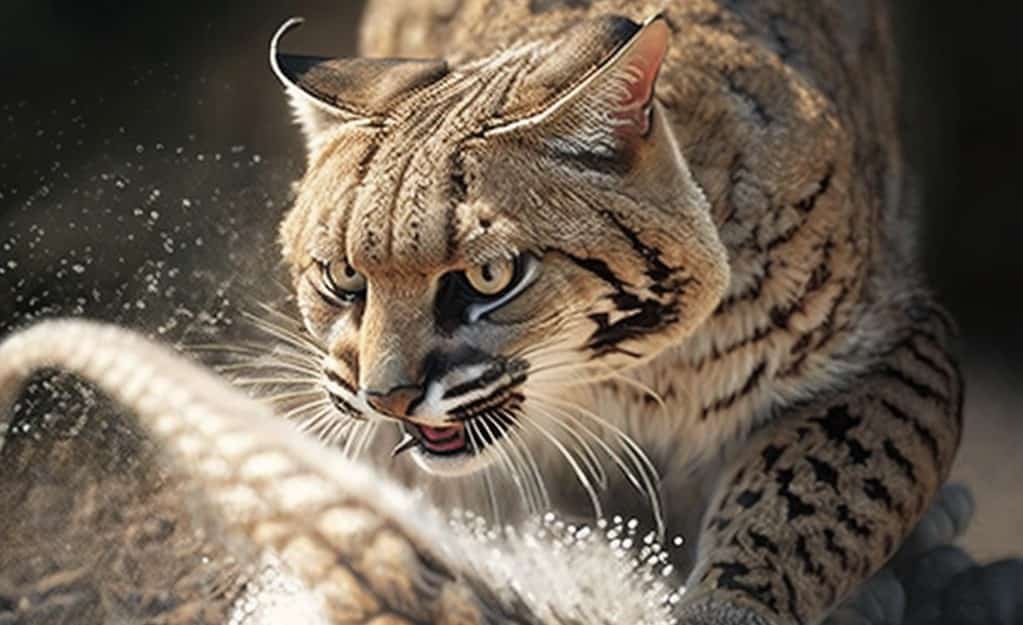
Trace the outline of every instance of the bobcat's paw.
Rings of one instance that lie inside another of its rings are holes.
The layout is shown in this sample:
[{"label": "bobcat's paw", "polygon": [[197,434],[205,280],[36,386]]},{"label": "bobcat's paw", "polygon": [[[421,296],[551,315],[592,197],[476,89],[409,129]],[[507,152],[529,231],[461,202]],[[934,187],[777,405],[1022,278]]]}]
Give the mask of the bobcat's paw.
[{"label": "bobcat's paw", "polygon": [[948,484],[941,488],[934,502],[904,542],[888,566],[894,568],[899,577],[905,576],[915,565],[916,561],[939,546],[951,543],[965,532],[974,514],[975,506],[973,497],[966,485]]},{"label": "bobcat's paw", "polygon": [[903,586],[892,571],[884,569],[865,584],[858,593],[844,603],[827,618],[826,625],[902,625],[906,604],[906,596]]},{"label": "bobcat's paw", "polygon": [[938,625],[946,623],[961,625],[1014,625],[1023,622],[1023,559],[1001,560],[987,565],[964,565],[932,594],[922,597],[909,608],[906,625]]},{"label": "bobcat's paw", "polygon": [[769,621],[750,607],[727,602],[704,598],[699,600],[683,603],[678,615],[678,625],[771,625]]}]

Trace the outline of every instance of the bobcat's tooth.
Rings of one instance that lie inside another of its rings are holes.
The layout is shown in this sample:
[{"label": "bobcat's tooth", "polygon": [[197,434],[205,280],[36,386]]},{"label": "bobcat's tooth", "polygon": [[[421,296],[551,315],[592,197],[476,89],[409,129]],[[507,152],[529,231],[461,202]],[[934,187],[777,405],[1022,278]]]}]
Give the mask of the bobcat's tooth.
[{"label": "bobcat's tooth", "polygon": [[403,433],[403,438],[394,448],[391,453],[392,458],[397,456],[411,449],[419,444],[417,439],[408,433]]}]

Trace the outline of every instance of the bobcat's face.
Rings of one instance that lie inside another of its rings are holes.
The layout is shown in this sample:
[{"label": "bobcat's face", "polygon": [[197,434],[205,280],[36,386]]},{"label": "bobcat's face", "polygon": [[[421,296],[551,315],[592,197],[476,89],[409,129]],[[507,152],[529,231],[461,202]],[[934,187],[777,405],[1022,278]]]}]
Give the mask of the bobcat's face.
[{"label": "bobcat's face", "polygon": [[565,418],[557,397],[560,386],[590,381],[649,358],[693,331],[717,305],[728,279],[727,261],[704,199],[691,177],[652,91],[670,34],[662,19],[641,26],[618,17],[585,23],[565,34],[468,65],[451,67],[442,62],[335,60],[275,56],[275,68],[287,85],[310,144],[310,161],[294,207],[282,227],[282,239],[306,325],[325,347],[324,384],[339,410],[354,419],[395,419],[415,441],[418,464],[434,473],[464,473],[492,461],[505,441],[540,440],[541,422]]}]

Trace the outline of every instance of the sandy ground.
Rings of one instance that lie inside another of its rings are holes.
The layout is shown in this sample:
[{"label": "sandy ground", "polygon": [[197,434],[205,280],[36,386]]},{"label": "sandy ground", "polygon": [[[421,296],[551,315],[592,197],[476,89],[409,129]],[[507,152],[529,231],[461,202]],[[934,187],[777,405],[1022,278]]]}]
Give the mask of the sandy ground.
[{"label": "sandy ground", "polygon": [[965,429],[962,446],[950,480],[966,483],[972,488],[977,502],[977,512],[964,541],[970,552],[981,561],[1003,558],[1007,556],[1023,556],[1023,378],[1019,371],[996,367],[968,358],[963,362],[966,381]]}]

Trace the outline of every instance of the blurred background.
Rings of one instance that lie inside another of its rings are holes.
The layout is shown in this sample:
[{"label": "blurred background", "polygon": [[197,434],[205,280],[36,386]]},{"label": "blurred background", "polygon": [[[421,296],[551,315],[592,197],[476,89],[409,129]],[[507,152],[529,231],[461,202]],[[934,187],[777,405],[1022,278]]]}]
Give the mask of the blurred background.
[{"label": "blurred background", "polygon": [[[178,340],[193,334],[213,334],[232,322],[235,308],[277,291],[275,224],[287,204],[290,183],[302,172],[304,153],[280,91],[266,64],[267,41],[285,18],[301,14],[309,20],[293,45],[323,54],[352,55],[361,2],[354,0],[307,0],[270,3],[184,0],[158,3],[121,0],[7,0],[0,9],[0,334],[41,315],[70,314],[106,318]],[[1017,170],[1023,162],[1023,75],[1018,25],[1023,22],[1023,3],[991,3],[964,10],[962,3],[900,0],[896,4],[904,79],[904,119],[909,157],[920,178],[923,200],[922,256],[929,280],[962,327],[961,351],[968,383],[965,443],[954,476],[974,487],[980,509],[966,542],[982,558],[1023,553],[1023,365],[1023,332],[1019,327],[1018,291],[1023,285],[1023,177]]]}]

